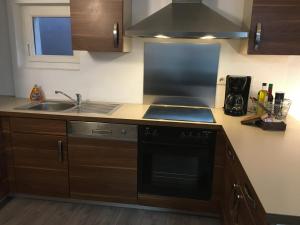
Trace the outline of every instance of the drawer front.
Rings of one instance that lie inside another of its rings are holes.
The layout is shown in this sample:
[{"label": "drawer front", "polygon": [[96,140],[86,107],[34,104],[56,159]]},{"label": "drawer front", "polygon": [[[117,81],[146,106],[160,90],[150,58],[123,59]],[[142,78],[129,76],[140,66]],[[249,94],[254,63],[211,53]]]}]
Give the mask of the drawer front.
[{"label": "drawer front", "polygon": [[8,180],[3,180],[1,181],[0,179],[0,201],[4,198],[6,197],[9,192],[9,187]]},{"label": "drawer front", "polygon": [[68,141],[69,141],[69,160],[71,166],[86,165],[90,166],[113,167],[133,169],[137,170],[137,143],[132,142],[128,142],[109,140],[105,140],[82,138],[74,138],[70,137]]},{"label": "drawer front", "polygon": [[[243,221],[237,224],[254,224],[267,225],[266,221],[265,212],[244,170],[235,152],[228,142],[225,149],[226,153],[226,167],[225,171],[228,171],[225,175],[225,182],[229,182],[225,184],[225,195],[231,198],[229,192],[230,194],[230,189],[234,191],[233,185],[237,186],[240,194],[243,197],[240,204],[242,208],[241,212],[240,212],[235,215],[230,214],[230,207],[224,207],[229,209],[225,214],[230,215],[230,217],[226,219],[229,221],[229,224],[235,223],[237,222],[229,220],[238,220]],[[253,218],[254,222],[249,219],[244,219],[241,217],[245,217],[246,214],[248,218]],[[230,182],[228,176],[230,176],[231,173],[234,179]],[[230,199],[224,199],[224,203],[226,204],[230,202]],[[232,195],[235,192],[231,192],[231,197]]]},{"label": "drawer front", "polygon": [[0,181],[6,179],[7,179],[7,166],[6,162],[5,153],[1,152],[3,153],[0,152]]},{"label": "drawer front", "polygon": [[229,160],[226,160],[225,163],[224,173],[225,177],[224,182],[224,191],[223,208],[225,219],[225,225],[230,225],[234,224],[234,220],[236,212],[235,199],[236,194],[238,185],[238,181],[235,175]]},{"label": "drawer front", "polygon": [[11,118],[11,128],[12,132],[25,133],[45,134],[65,136],[66,134],[66,121],[54,120],[39,119],[23,118]]},{"label": "drawer front", "polygon": [[67,169],[68,165],[67,142],[66,137],[62,136],[41,135],[33,134],[23,134],[13,133],[12,136],[12,140],[14,159],[15,165],[18,166],[34,167],[56,169]]},{"label": "drawer front", "polygon": [[8,118],[3,117],[5,118],[0,118],[0,124],[1,122],[0,126],[2,130],[2,132],[7,133],[11,132],[10,131],[10,119]]},{"label": "drawer front", "polygon": [[71,197],[78,198],[91,199],[95,199],[104,201],[127,202],[133,202],[137,201],[137,171],[129,169],[108,168],[100,167],[90,167],[70,166],[70,187]]},{"label": "drawer front", "polygon": [[16,191],[17,193],[37,195],[45,196],[58,197],[69,197],[68,173],[66,170],[53,170],[41,169],[22,167],[15,167],[16,177]]},{"label": "drawer front", "polygon": [[237,171],[237,176],[239,180],[240,187],[244,195],[244,200],[247,204],[250,212],[253,218],[255,218],[255,221],[257,221],[257,224],[266,225],[267,225],[265,214],[266,216],[266,214],[262,205],[248,178],[244,170],[241,165],[239,165],[239,169]]},{"label": "drawer front", "polygon": [[9,151],[11,150],[10,147],[11,138],[9,133],[2,133],[1,136],[1,141],[0,143],[1,149],[0,151]]},{"label": "drawer front", "polygon": [[262,225],[253,217],[249,211],[247,203],[243,196],[239,201],[240,201],[238,204],[238,210],[237,214],[234,219],[234,224],[243,225]]},{"label": "drawer front", "polygon": [[70,166],[69,170],[70,178],[70,187],[71,197],[83,199],[95,199],[105,201],[135,203],[137,200],[137,143],[111,140],[106,140],[86,138],[81,138],[69,137],[69,160]]}]

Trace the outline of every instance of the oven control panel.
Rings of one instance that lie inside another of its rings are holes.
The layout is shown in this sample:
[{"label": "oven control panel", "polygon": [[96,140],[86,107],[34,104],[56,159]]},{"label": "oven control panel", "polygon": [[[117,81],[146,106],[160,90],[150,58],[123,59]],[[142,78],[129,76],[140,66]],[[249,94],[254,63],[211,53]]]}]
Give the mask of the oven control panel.
[{"label": "oven control panel", "polygon": [[187,128],[164,127],[154,126],[140,126],[139,129],[139,140],[141,141],[152,142],[166,142],[171,144],[174,143],[174,144],[179,143],[187,143],[191,144],[196,143],[203,143],[210,142],[215,139],[216,135],[216,130]]}]

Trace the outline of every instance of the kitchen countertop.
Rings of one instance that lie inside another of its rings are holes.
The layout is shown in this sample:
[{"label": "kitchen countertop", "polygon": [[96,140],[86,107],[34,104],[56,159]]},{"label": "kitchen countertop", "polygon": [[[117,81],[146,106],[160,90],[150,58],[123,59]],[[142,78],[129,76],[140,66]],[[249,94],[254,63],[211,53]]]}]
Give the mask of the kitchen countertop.
[{"label": "kitchen countertop", "polygon": [[[300,217],[300,140],[299,136],[300,132],[300,121],[290,116],[287,119],[288,126],[286,132],[274,132],[264,131],[258,128],[240,125],[241,117],[232,117],[224,115],[223,109],[212,109],[217,124],[209,124],[175,121],[158,121],[164,124],[171,124],[183,126],[211,126],[218,128],[223,127],[253,186],[267,214],[273,214]],[[28,100],[11,97],[0,97],[0,115],[16,115],[20,114],[33,115],[41,117],[46,115],[54,118],[67,117],[73,119],[84,119],[104,121],[115,121],[141,124],[155,122],[158,120],[144,120],[143,116],[149,107],[149,105],[137,104],[124,104],[110,115],[105,115],[92,113],[44,112],[14,110],[15,107],[26,104]]]}]

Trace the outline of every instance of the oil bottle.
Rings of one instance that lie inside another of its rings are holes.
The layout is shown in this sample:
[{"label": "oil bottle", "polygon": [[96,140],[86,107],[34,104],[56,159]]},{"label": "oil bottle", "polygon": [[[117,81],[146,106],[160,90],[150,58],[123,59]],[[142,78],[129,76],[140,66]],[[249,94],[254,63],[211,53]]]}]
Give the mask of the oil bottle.
[{"label": "oil bottle", "polygon": [[[260,103],[264,105],[265,105],[265,103],[267,99],[268,96],[267,83],[263,83],[262,85],[262,89],[259,91],[258,96],[258,103]],[[257,106],[257,115],[263,115],[265,112],[261,107]]]}]

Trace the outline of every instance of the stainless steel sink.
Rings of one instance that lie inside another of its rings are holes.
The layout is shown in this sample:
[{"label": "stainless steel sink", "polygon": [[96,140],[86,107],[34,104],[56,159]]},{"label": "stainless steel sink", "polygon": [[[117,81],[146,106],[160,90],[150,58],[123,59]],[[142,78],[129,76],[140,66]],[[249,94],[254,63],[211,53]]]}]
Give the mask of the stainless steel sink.
[{"label": "stainless steel sink", "polygon": [[30,103],[26,105],[19,107],[18,107],[14,109],[21,110],[26,110],[41,111],[54,112],[58,112],[83,113],[89,113],[106,114],[106,115],[110,114],[117,109],[120,105],[121,104],[105,103],[84,102],[80,105],[78,107],[75,103],[58,101],[45,101],[47,102],[39,103]]},{"label": "stainless steel sink", "polygon": [[83,103],[79,106],[77,106],[70,110],[70,112],[87,113],[91,113],[106,114],[106,115],[110,114],[116,110],[120,105],[121,104],[105,103],[96,103],[87,102]]},{"label": "stainless steel sink", "polygon": [[47,102],[39,103],[32,103],[19,107],[15,108],[21,110],[28,110],[41,111],[56,112],[65,111],[69,109],[74,108],[76,105],[72,103],[67,102],[51,101],[45,101]]},{"label": "stainless steel sink", "polygon": [[30,110],[45,111],[65,111],[65,110],[73,108],[75,105],[75,104],[64,102],[46,102],[35,105],[29,108]]}]

